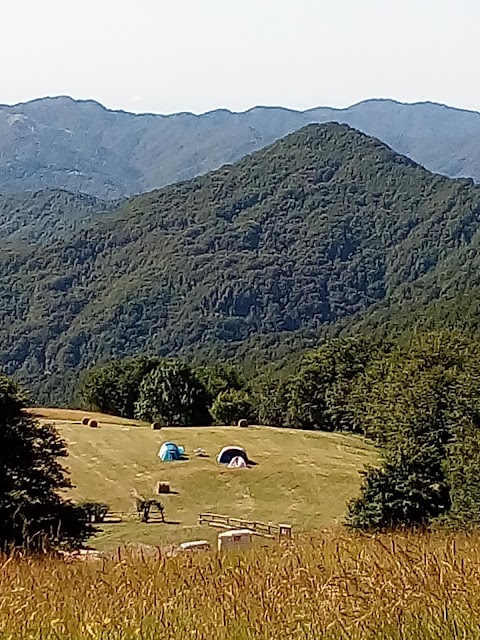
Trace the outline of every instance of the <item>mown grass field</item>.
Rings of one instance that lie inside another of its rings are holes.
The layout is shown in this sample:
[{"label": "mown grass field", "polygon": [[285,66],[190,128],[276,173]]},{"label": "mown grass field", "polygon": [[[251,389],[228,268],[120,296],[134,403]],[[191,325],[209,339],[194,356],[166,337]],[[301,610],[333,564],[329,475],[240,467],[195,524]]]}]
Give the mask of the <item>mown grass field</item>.
[{"label": "mown grass field", "polygon": [[[104,525],[102,531],[92,542],[94,546],[105,549],[129,542],[159,545],[201,538],[213,540],[218,532],[208,527],[197,525],[198,513],[209,511],[240,518],[293,524],[295,531],[307,531],[333,525],[341,521],[347,501],[357,493],[360,482],[359,470],[376,459],[374,450],[358,437],[258,427],[240,429],[236,427],[170,428],[154,431],[138,422],[98,415],[99,427],[95,429],[80,425],[84,412],[53,410],[34,410],[39,419],[52,421],[68,443],[69,452],[68,465],[75,488],[71,495],[76,499],[91,499],[108,503],[114,511],[133,512],[132,489],[152,497],[157,480],[169,481],[174,493],[160,497],[165,507],[166,524],[142,524],[134,519],[120,523]],[[216,463],[216,456],[222,447],[231,444],[243,446],[256,465],[246,470],[229,470]],[[189,460],[163,464],[157,456],[161,443],[168,440],[185,446]],[[193,452],[197,448],[202,448],[209,454],[208,458],[197,457]]]},{"label": "mown grass field", "polygon": [[480,537],[438,534],[362,536],[330,531],[311,538],[299,538],[294,544],[220,555],[208,552],[171,558],[92,561],[69,563],[49,557],[42,559],[0,559],[0,639],[5,640],[184,640],[191,637],[200,640],[446,640],[480,638],[478,615],[480,608]]}]

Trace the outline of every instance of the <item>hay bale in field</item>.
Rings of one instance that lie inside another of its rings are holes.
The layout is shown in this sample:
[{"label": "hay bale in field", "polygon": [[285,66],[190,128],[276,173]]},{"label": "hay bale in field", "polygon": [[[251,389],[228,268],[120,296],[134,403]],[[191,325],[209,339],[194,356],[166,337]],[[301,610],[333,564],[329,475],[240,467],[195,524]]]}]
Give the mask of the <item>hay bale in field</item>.
[{"label": "hay bale in field", "polygon": [[95,419],[91,419],[90,421],[89,419],[88,426],[90,426],[92,428],[96,428],[98,427],[98,423]]},{"label": "hay bale in field", "polygon": [[154,422],[151,424],[151,428],[154,430],[159,430],[163,427],[162,426],[159,422]]},{"label": "hay bale in field", "polygon": [[90,418],[88,417],[83,417],[81,423],[82,421],[82,425],[86,425],[85,426],[89,424]]},{"label": "hay bale in field", "polygon": [[240,419],[238,422],[238,427],[245,428],[247,428],[249,425],[247,420],[245,419]]},{"label": "hay bale in field", "polygon": [[156,493],[159,494],[169,494],[170,492],[170,483],[168,482],[159,481],[157,482]]}]

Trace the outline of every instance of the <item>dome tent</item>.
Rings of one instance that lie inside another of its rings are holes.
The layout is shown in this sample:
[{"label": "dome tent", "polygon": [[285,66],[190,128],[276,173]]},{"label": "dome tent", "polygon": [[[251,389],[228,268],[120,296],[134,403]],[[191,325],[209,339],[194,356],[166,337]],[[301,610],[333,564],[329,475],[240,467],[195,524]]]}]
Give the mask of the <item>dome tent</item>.
[{"label": "dome tent", "polygon": [[185,451],[183,447],[171,442],[167,442],[162,444],[158,454],[158,457],[163,461],[173,461],[180,460]]},{"label": "dome tent", "polygon": [[227,446],[222,449],[217,458],[217,462],[221,464],[229,464],[234,457],[239,457],[243,458],[246,463],[248,463],[248,457],[246,452],[243,448],[236,446]]}]

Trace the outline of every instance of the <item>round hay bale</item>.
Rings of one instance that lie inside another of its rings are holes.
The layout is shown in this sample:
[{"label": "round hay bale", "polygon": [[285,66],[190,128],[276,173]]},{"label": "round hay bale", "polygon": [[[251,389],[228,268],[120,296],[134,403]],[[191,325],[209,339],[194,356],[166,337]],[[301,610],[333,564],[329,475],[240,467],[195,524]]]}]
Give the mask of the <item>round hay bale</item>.
[{"label": "round hay bale", "polygon": [[89,426],[93,428],[97,428],[98,427],[98,423],[95,419],[91,419],[90,421],[89,419],[88,426]]},{"label": "round hay bale", "polygon": [[158,422],[154,422],[151,424],[151,428],[154,430],[160,430],[162,427],[160,423]]},{"label": "round hay bale", "polygon": [[245,428],[247,428],[249,425],[247,420],[245,419],[240,419],[238,422],[238,427]]},{"label": "round hay bale", "polygon": [[83,417],[81,423],[82,421],[82,425],[87,425],[89,424],[89,420],[91,420],[87,417]]}]

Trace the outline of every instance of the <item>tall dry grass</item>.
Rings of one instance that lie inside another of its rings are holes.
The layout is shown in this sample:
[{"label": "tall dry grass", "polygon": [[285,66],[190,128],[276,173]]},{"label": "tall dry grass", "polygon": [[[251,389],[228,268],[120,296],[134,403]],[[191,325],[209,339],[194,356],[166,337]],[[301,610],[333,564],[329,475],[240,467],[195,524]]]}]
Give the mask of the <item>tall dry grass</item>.
[{"label": "tall dry grass", "polygon": [[480,638],[480,536],[435,534],[429,535],[391,535],[363,537],[331,532],[287,547],[277,547],[221,556],[214,554],[183,556],[170,559],[129,559],[69,563],[56,559],[3,559],[0,565],[0,639],[7,640],[164,639],[244,640],[252,638],[270,640],[336,638],[355,639]]}]

